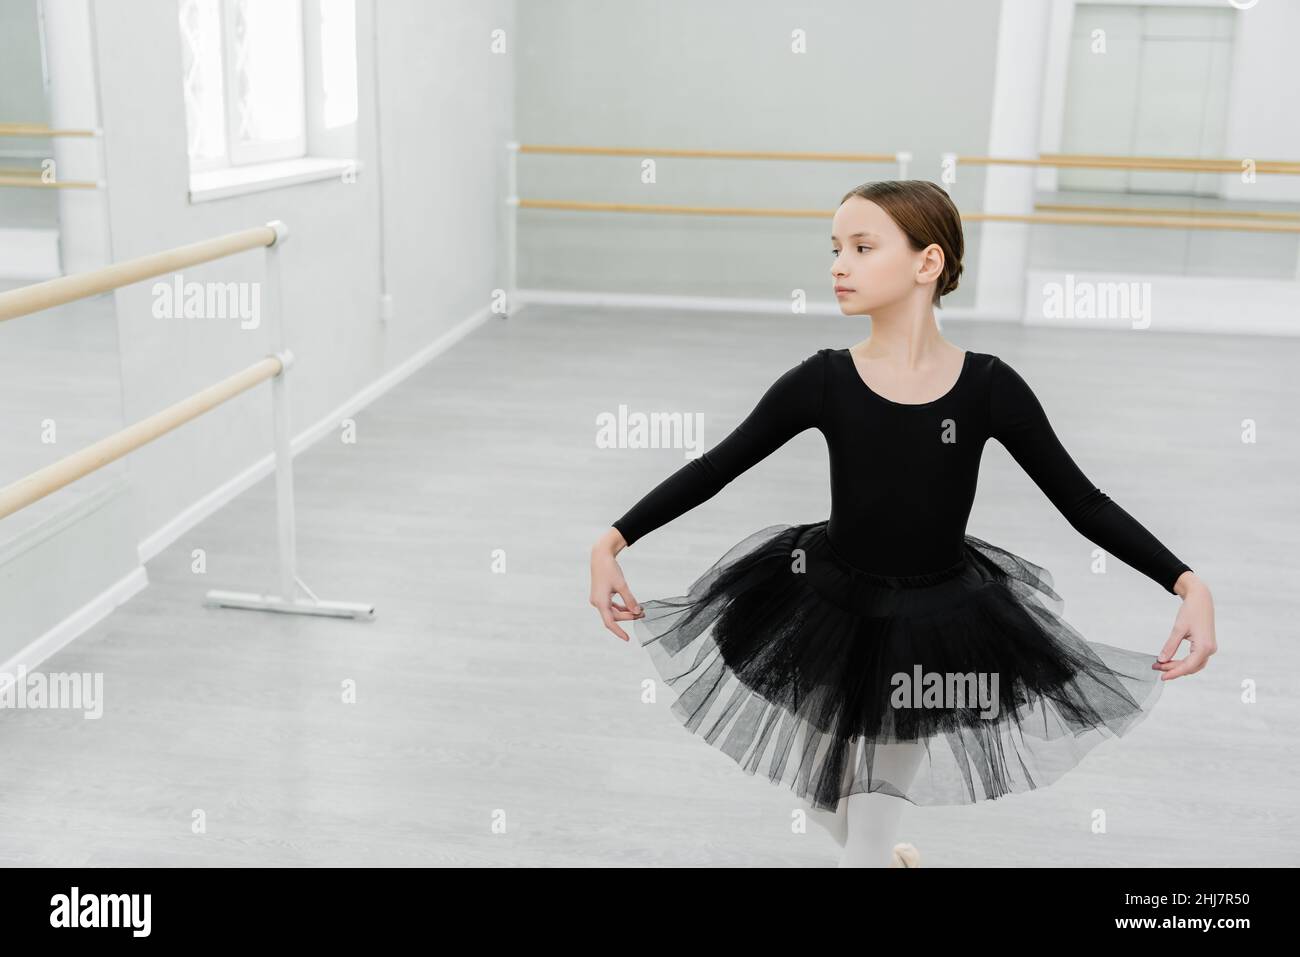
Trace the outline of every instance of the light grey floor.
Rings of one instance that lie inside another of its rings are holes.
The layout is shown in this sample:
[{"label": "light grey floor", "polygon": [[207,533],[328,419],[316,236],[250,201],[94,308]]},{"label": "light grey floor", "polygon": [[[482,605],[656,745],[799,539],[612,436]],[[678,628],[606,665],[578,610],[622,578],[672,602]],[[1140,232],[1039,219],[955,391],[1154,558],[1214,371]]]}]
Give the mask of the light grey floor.
[{"label": "light grey floor", "polygon": [[[868,333],[864,320],[535,308],[483,330],[359,415],[356,445],[327,439],[298,459],[300,571],[322,597],[374,601],[380,617],[368,624],[201,608],[206,588],[273,586],[272,485],[267,479],[149,563],[151,587],[47,663],[44,670],[104,673],[104,718],[65,711],[0,712],[0,863],[74,865],[834,865],[838,848],[816,825],[791,833],[798,802],[778,785],[744,775],[729,758],[676,724],[667,687],[654,705],[641,703],[642,682],[654,675],[645,654],[606,633],[588,603],[588,546],[637,498],[684,461],[679,450],[596,449],[595,416],[618,409],[705,412],[707,445],[720,440],[780,372],[820,347],[850,345]],[[1000,355],[1026,375],[1085,472],[1211,582],[1217,596],[1220,653],[1203,674],[1169,683],[1155,713],[1124,739],[1108,741],[1053,787],[974,807],[905,809],[902,837],[921,848],[924,866],[1295,865],[1299,856],[1295,605],[1300,508],[1295,499],[1299,340],[1039,330],[950,322],[945,333],[960,346]],[[1179,601],[1114,559],[1106,575],[1091,574],[1092,545],[1073,532],[1000,447],[989,443],[970,531],[1050,567],[1072,623],[1095,640],[1158,651]],[[620,558],[639,599],[675,595],[729,546],[765,524],[824,519],[828,505],[825,443],[815,431],[801,435],[701,507],[643,539]],[[1259,442],[1242,444],[1241,421],[1258,423]],[[193,549],[206,550],[207,575],[191,573]],[[1257,704],[1241,703],[1245,682],[1257,685]],[[344,683],[356,683],[356,704],[341,703]],[[196,811],[205,814],[205,833],[191,832]],[[492,572],[498,548],[507,571]]]}]

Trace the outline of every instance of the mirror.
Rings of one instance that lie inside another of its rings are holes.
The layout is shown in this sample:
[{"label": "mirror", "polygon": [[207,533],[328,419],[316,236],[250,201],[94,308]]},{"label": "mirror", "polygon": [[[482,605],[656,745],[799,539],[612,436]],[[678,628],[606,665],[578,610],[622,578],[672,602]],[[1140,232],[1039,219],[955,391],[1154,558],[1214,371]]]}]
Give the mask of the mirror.
[{"label": "mirror", "polygon": [[[102,144],[93,87],[92,29],[85,9],[30,0],[6,0],[0,12],[0,292],[103,266],[108,260]],[[123,428],[119,349],[114,296],[109,293],[0,322],[0,488],[10,484]],[[24,542],[67,517],[70,509],[86,509],[120,486],[125,464],[121,459],[0,520],[0,564],[22,549]]]}]

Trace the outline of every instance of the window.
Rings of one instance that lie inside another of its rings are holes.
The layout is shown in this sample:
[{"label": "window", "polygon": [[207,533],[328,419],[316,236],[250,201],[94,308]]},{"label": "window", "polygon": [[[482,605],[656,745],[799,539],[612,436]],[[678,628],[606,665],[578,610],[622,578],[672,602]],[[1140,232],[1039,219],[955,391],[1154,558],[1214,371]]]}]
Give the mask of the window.
[{"label": "window", "polygon": [[324,123],[328,129],[354,124],[357,119],[356,43],[355,34],[355,0],[320,0],[321,44],[324,102]]},{"label": "window", "polygon": [[180,0],[180,10],[189,150],[192,171],[302,156],[306,154],[303,59],[302,0]]},{"label": "window", "polygon": [[355,155],[357,108],[356,21],[355,0],[178,0],[187,142],[191,176],[191,200],[229,194],[259,180],[303,181],[337,172],[338,164]]}]

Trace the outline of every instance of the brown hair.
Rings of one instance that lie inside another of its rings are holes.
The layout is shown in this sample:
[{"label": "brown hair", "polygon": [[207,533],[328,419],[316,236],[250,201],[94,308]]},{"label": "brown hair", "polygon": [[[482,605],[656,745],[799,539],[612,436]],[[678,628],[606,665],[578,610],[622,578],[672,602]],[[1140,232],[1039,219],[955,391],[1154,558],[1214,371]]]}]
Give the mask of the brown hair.
[{"label": "brown hair", "polygon": [[955,290],[963,267],[964,241],[960,215],[947,192],[940,186],[925,179],[870,181],[851,190],[840,200],[841,204],[853,196],[864,198],[881,206],[907,236],[914,251],[922,251],[931,244],[937,244],[944,253],[944,266],[935,286],[933,304],[938,305],[941,297]]}]

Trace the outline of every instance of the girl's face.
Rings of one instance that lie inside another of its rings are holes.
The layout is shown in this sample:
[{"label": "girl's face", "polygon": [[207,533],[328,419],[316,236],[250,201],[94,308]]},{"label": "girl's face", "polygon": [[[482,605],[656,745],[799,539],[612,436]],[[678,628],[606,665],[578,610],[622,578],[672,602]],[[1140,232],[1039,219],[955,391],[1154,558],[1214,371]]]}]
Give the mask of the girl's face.
[{"label": "girl's face", "polygon": [[935,245],[920,253],[912,249],[906,236],[882,207],[861,197],[851,196],[836,211],[832,224],[833,259],[831,269],[834,286],[847,289],[834,293],[844,315],[868,314],[914,295],[921,289],[928,298],[933,289],[917,285],[926,279],[935,280],[942,269],[942,254]]}]

